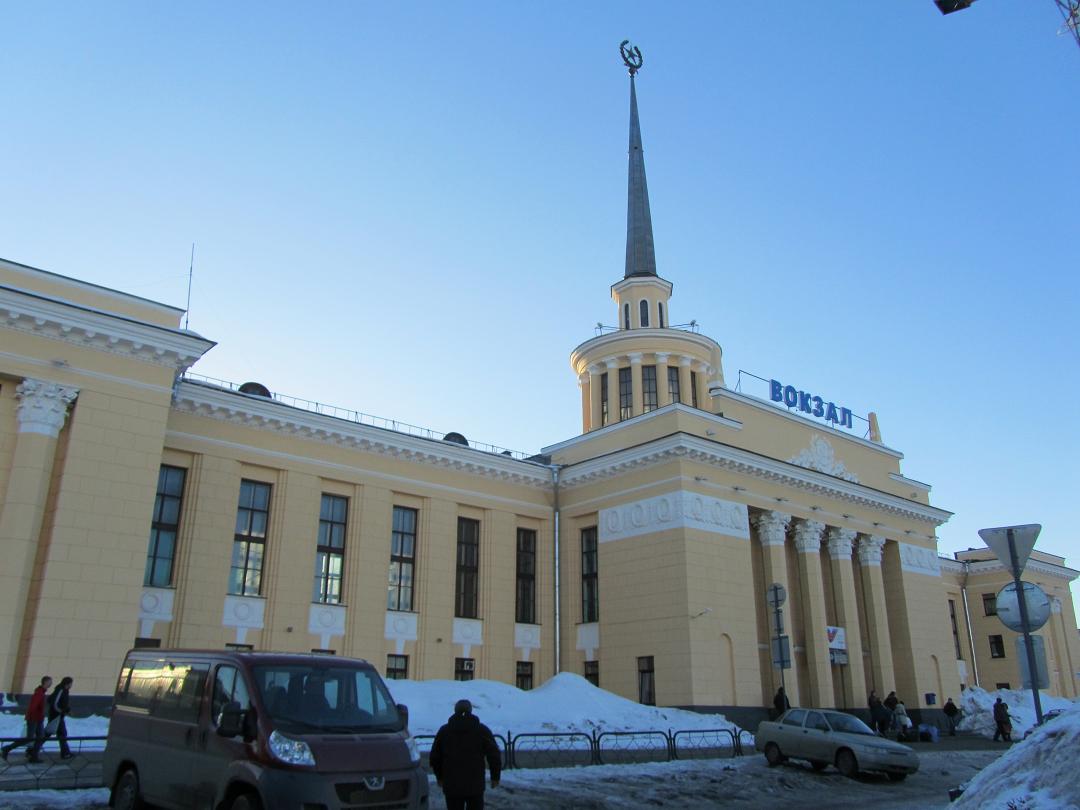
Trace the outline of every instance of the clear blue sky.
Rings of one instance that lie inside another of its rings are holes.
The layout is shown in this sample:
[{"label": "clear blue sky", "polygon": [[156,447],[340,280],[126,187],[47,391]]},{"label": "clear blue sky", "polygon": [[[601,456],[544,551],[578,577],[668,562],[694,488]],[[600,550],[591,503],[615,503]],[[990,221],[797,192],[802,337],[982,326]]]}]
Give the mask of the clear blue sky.
[{"label": "clear blue sky", "polygon": [[861,414],[877,411],[886,443],[904,452],[903,473],[933,485],[932,502],[958,514],[940,530],[942,552],[978,545],[978,527],[1041,521],[1040,547],[1080,567],[1077,351],[1080,48],[1055,32],[1062,23],[1052,0],[982,0],[966,11],[942,18],[930,0],[834,0],[828,3],[217,3],[0,3],[0,80],[5,118],[0,130],[0,256],[184,307],[190,244],[197,242],[190,327],[219,343],[194,371],[232,381],[259,380],[274,390],[532,452],[580,431],[579,393],[567,356],[598,321],[615,321],[608,288],[623,275],[628,84],[616,47],[630,37],[646,55],[638,90],[660,275],[675,283],[671,321],[695,320],[724,347],[726,375],[733,385],[740,368],[819,392]]}]

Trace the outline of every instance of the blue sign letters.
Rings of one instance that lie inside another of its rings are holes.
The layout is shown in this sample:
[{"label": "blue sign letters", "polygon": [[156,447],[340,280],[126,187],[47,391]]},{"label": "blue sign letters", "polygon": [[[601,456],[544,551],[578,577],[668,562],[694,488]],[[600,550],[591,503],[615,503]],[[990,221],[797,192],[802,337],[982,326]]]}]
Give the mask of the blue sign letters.
[{"label": "blue sign letters", "polygon": [[770,397],[772,401],[782,403],[790,409],[796,408],[800,411],[819,418],[823,417],[828,421],[836,425],[849,428],[853,427],[851,410],[845,407],[838,408],[833,402],[825,402],[821,397],[796,389],[790,385],[785,385],[774,379],[770,381]]}]

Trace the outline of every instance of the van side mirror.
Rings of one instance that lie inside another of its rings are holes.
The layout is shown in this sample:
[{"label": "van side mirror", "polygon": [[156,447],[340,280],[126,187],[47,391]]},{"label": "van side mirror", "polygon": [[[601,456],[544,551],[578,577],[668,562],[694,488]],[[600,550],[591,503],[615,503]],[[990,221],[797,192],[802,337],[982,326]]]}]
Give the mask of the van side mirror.
[{"label": "van side mirror", "polygon": [[404,726],[407,731],[409,722],[409,710],[407,705],[398,703],[396,707],[402,719]]},{"label": "van side mirror", "polygon": [[243,712],[239,703],[234,700],[225,704],[218,718],[217,725],[217,734],[224,737],[231,738],[238,736],[243,730]]}]

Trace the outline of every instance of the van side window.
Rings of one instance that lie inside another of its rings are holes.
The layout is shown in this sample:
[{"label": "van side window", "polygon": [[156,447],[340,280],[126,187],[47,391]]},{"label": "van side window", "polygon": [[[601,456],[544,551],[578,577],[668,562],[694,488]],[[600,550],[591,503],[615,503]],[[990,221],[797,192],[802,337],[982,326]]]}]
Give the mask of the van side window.
[{"label": "van side window", "polygon": [[212,699],[212,718],[215,725],[225,704],[234,701],[240,704],[241,710],[246,710],[251,702],[248,691],[242,676],[235,667],[222,665],[216,669]]},{"label": "van side window", "polygon": [[131,661],[122,668],[114,701],[116,706],[144,714],[149,713],[158,689],[161,663],[156,661]]},{"label": "van side window", "polygon": [[160,683],[157,699],[151,710],[151,716],[174,721],[193,723],[197,722],[209,668],[208,664],[170,664],[161,669]]}]

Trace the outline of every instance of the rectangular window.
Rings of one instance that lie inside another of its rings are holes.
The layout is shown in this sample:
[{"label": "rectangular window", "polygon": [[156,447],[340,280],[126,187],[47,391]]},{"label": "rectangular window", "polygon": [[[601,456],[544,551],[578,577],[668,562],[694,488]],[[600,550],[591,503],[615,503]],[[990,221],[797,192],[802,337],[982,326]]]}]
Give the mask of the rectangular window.
[{"label": "rectangular window", "polygon": [[962,655],[955,601],[951,599],[948,600],[952,631],[956,656],[958,660],[963,659]]},{"label": "rectangular window", "polygon": [[1007,690],[1011,689],[1010,682],[997,682],[995,685],[995,689],[1000,690]]},{"label": "rectangular window", "polygon": [[271,485],[243,479],[241,484],[236,522],[228,592],[233,595],[256,596],[261,594],[261,574],[264,561],[268,522]]},{"label": "rectangular window", "polygon": [[389,654],[387,657],[386,676],[387,680],[396,679],[408,679],[408,656],[404,655]]},{"label": "rectangular window", "polygon": [[619,369],[619,388],[620,410],[620,420],[625,420],[631,418],[632,414],[632,370],[628,367]]},{"label": "rectangular window", "polygon": [[678,366],[668,366],[667,371],[668,381],[671,399],[671,403],[681,402],[680,392],[679,371]]},{"label": "rectangular window", "polygon": [[589,623],[598,621],[598,590],[597,527],[590,527],[581,530],[582,600],[582,623]]},{"label": "rectangular window", "polygon": [[692,407],[697,408],[699,407],[698,398],[697,372],[691,371],[690,374],[691,400]]},{"label": "rectangular window", "polygon": [[599,687],[599,662],[594,660],[592,661],[585,661],[583,673],[585,679],[594,686]]},{"label": "rectangular window", "polygon": [[600,392],[601,414],[601,426],[606,426],[609,422],[608,384],[608,373],[604,372],[600,378]]},{"label": "rectangular window", "polygon": [[515,621],[519,623],[532,624],[536,622],[536,530],[518,528],[517,533],[517,569]]},{"label": "rectangular window", "polygon": [[348,498],[326,494],[322,494],[321,501],[312,601],[318,603],[339,604],[341,600],[344,550],[348,508]]},{"label": "rectangular window", "polygon": [[997,616],[996,594],[991,593],[989,594],[983,594],[982,598],[985,616]]},{"label": "rectangular window", "polygon": [[531,690],[533,687],[533,662],[522,662],[518,661],[516,665],[516,687],[522,690]]},{"label": "rectangular window", "polygon": [[176,546],[186,472],[184,468],[162,465],[159,472],[143,585],[154,587],[169,587],[172,583]]},{"label": "rectangular window", "polygon": [[642,366],[643,409],[644,413],[658,408],[656,366],[654,365]]},{"label": "rectangular window", "polygon": [[655,684],[654,661],[653,656],[638,657],[639,691],[639,703],[646,705],[656,705],[655,696]]},{"label": "rectangular window", "polygon": [[454,679],[457,681],[470,681],[474,679],[475,671],[475,659],[469,658],[455,658],[455,670]]},{"label": "rectangular window", "polygon": [[1005,658],[1005,650],[1002,635],[989,635],[989,645],[992,658]]},{"label": "rectangular window", "polygon": [[413,605],[418,513],[415,509],[393,506],[392,537],[387,606],[389,610],[402,611],[412,611]]},{"label": "rectangular window", "polygon": [[478,617],[478,587],[479,543],[480,521],[458,517],[455,617],[474,619]]}]

